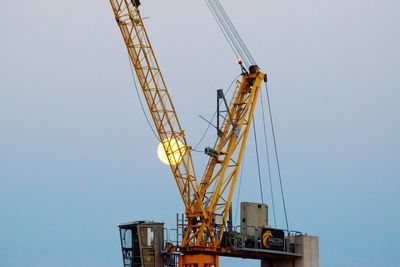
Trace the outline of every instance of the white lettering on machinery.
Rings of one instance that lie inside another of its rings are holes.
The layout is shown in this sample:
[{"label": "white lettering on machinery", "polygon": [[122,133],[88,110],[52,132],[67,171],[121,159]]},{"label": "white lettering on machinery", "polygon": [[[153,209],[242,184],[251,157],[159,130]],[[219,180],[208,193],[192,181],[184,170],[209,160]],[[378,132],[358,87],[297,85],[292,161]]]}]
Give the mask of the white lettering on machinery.
[{"label": "white lettering on machinery", "polygon": [[283,239],[279,238],[270,237],[269,240],[270,243],[276,245],[284,244],[283,243]]}]

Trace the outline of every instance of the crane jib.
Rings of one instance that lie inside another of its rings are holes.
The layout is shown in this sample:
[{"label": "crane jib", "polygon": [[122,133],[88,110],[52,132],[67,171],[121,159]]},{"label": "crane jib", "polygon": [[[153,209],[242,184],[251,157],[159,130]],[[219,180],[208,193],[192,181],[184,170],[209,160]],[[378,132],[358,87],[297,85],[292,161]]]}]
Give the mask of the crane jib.
[{"label": "crane jib", "polygon": [[179,162],[172,162],[174,157],[168,157],[173,174],[187,212],[193,210],[192,206],[197,195],[192,194],[198,190],[198,185],[190,149],[187,144],[186,138],[177,115],[161,71],[146,30],[138,7],[135,2],[126,0],[110,0],[115,16],[117,22],[120,29],[130,58],[136,74],[146,102],[159,137],[162,142],[165,151],[170,153],[174,143],[183,143],[184,149],[179,149],[178,153],[180,158]]}]

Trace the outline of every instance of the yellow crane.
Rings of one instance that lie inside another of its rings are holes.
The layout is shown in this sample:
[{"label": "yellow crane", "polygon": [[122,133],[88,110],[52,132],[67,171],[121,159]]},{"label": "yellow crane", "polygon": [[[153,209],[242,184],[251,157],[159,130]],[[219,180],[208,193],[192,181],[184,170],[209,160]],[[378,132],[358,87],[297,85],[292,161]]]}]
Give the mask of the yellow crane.
[{"label": "yellow crane", "polygon": [[[169,160],[171,169],[184,204],[186,217],[188,222],[179,251],[198,251],[196,258],[201,251],[217,251],[221,249],[221,240],[228,217],[234,191],[250,128],[260,88],[265,76],[257,66],[251,66],[248,72],[243,73],[241,81],[238,81],[234,96],[229,106],[229,118],[224,121],[215,146],[211,149],[212,153],[202,180],[198,182],[191,154],[191,148],[187,143],[186,138],[167,88],[164,78],[160,69],[139,9],[140,2],[128,0],[110,0],[114,13],[142,90],[157,132]],[[184,255],[180,258],[183,266],[189,265],[193,257]],[[218,258],[213,256],[214,262],[210,262],[208,266],[218,266]]]},{"label": "yellow crane", "polygon": [[[206,154],[210,157],[201,181],[196,174],[190,146],[187,142],[184,131],[181,125],[154,52],[140,12],[140,0],[110,0],[115,17],[122,34],[130,59],[135,71],[157,133],[165,151],[173,175],[184,205],[186,218],[183,228],[182,242],[177,246],[170,245],[169,251],[179,252],[179,267],[215,267],[219,266],[218,256],[231,254],[229,247],[221,245],[228,220],[233,196],[251,125],[255,108],[262,83],[266,80],[266,76],[257,65],[248,66],[248,71],[243,65],[241,79],[237,81],[237,86],[230,104],[225,100],[222,90],[218,90],[218,98],[224,104],[227,114],[218,131],[218,136],[214,147],[206,149]],[[146,265],[146,260],[136,262],[128,250],[124,252],[125,266],[155,266],[150,264]],[[153,252],[149,253],[147,259],[154,258]]]}]

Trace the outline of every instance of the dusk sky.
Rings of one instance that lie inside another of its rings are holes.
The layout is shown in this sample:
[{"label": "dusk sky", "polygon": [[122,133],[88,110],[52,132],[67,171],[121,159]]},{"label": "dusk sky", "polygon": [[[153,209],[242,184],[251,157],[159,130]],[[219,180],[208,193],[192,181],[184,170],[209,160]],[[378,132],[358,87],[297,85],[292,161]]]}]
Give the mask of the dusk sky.
[{"label": "dusk sky", "polygon": [[[183,211],[182,202],[169,168],[158,160],[156,152],[158,144],[147,125],[134,88],[126,49],[108,1],[2,0],[0,4],[0,267],[111,267],[122,266],[117,224],[143,219],[166,222],[166,227],[175,228],[175,213]],[[320,237],[320,266],[325,267],[400,267],[399,247],[400,233],[400,16],[400,2],[396,0],[312,0],[298,1],[246,0],[221,0],[260,67],[269,75],[269,86],[290,228]],[[207,125],[198,115],[210,118],[216,109],[216,89],[226,88],[240,72],[234,56],[203,1],[162,0],[142,0],[142,15],[147,18],[146,25],[189,144],[196,145]],[[254,140],[251,132],[245,159],[240,196],[235,195],[234,210],[238,201],[261,202],[254,148]],[[273,185],[277,214],[277,227],[285,228],[277,175],[274,167]],[[261,149],[263,190],[267,205],[272,205],[265,158],[265,149]],[[223,259],[221,266],[259,266],[258,262],[239,259]],[[201,154],[195,154],[197,173],[202,174],[207,158]],[[210,130],[199,149],[213,145],[216,137],[215,131]],[[262,134],[261,106],[259,102],[256,113],[257,133]]]}]

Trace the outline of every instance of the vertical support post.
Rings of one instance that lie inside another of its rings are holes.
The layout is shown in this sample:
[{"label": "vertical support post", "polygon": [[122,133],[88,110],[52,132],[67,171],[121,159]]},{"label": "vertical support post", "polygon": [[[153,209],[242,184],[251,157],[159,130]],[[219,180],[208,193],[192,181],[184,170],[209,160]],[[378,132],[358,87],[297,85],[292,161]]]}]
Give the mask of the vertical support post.
[{"label": "vertical support post", "polygon": [[233,230],[233,218],[232,211],[232,207],[230,207],[229,212],[228,228],[228,232],[232,232]]},{"label": "vertical support post", "polygon": [[194,266],[199,267],[219,267],[219,257],[215,255],[199,254],[193,254],[191,255],[185,255],[179,256],[179,267],[190,267]]}]

